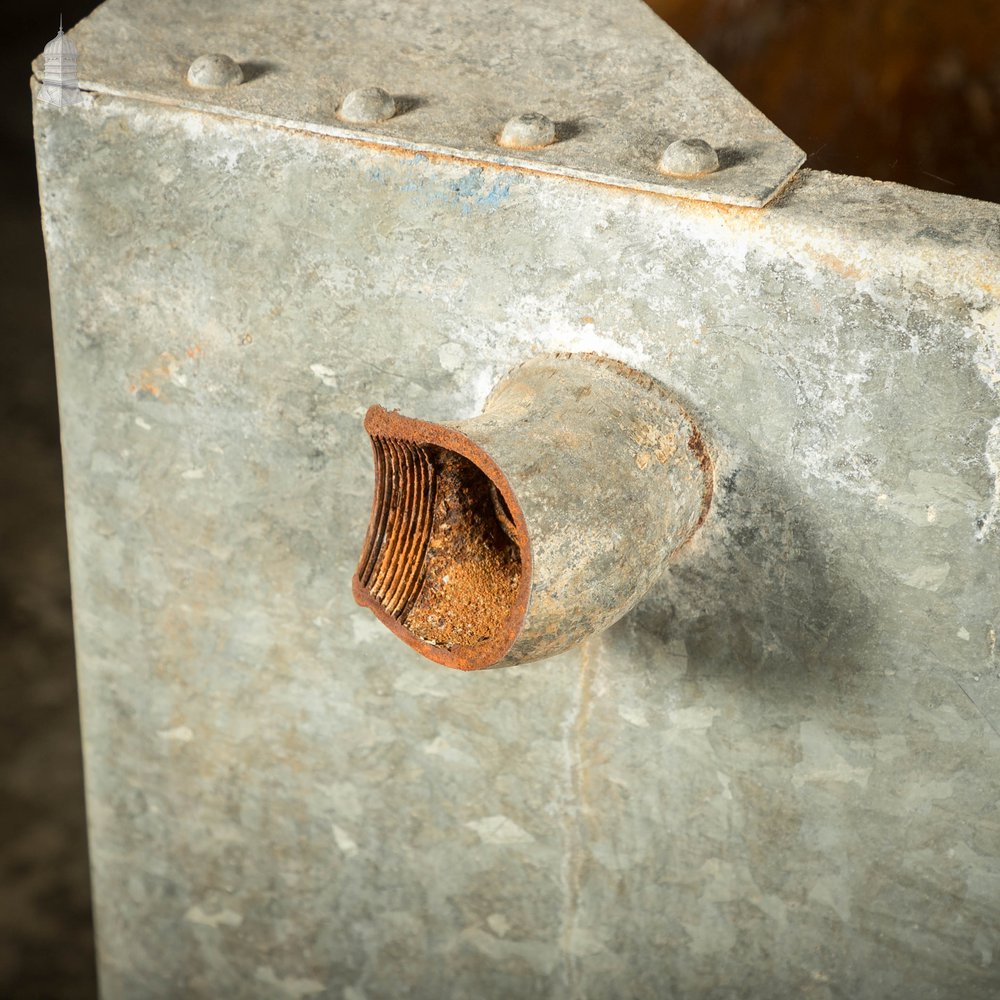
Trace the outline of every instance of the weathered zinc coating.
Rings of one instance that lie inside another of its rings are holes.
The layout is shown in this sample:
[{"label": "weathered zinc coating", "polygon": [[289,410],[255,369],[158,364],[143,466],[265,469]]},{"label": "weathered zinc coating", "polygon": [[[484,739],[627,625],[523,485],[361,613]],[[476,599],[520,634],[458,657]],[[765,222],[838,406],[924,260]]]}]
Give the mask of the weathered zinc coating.
[{"label": "weathered zinc coating", "polygon": [[[807,171],[767,210],[729,209],[487,164],[473,164],[139,99],[89,93],[78,107],[36,107],[36,133],[57,353],[101,980],[105,998],[538,997],[994,998],[1000,988],[1000,661],[1000,210],[995,206]],[[718,452],[713,513],[648,600],[602,636],[551,661],[471,675],[443,669],[407,649],[353,602],[349,585],[368,514],[373,475],[362,417],[370,400],[439,421],[477,414],[496,379],[520,360],[549,350],[598,351],[646,371],[676,393]],[[197,52],[175,54],[180,77]]]}]

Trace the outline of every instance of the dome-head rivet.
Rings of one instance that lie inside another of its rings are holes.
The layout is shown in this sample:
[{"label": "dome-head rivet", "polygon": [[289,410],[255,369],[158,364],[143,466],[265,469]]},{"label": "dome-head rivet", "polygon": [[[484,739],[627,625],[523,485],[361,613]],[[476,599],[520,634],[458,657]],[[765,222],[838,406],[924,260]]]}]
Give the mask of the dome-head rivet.
[{"label": "dome-head rivet", "polygon": [[717,152],[709,143],[699,138],[683,138],[670,143],[666,148],[659,162],[660,173],[679,178],[692,178],[702,176],[717,171],[720,165]]},{"label": "dome-head rivet", "polygon": [[537,112],[529,112],[511,118],[504,125],[497,139],[499,145],[510,149],[528,150],[542,148],[553,143],[556,138],[555,124],[547,117]]},{"label": "dome-head rivet", "polygon": [[364,124],[373,124],[391,119],[396,113],[396,104],[394,98],[386,90],[373,86],[354,90],[346,95],[337,111],[337,117],[346,122]]},{"label": "dome-head rivet", "polygon": [[205,89],[222,88],[242,83],[244,78],[243,71],[239,63],[225,54],[214,53],[201,55],[192,62],[187,73],[187,81],[190,85]]}]

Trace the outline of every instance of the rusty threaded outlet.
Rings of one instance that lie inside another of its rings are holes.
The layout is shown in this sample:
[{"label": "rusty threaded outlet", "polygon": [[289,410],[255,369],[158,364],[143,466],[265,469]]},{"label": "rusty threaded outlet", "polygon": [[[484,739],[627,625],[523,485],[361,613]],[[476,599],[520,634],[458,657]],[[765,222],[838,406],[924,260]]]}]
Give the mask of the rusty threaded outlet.
[{"label": "rusty threaded outlet", "polygon": [[480,416],[460,422],[431,423],[372,406],[364,419],[374,452],[375,486],[371,518],[353,585],[355,598],[404,641],[430,659],[463,670],[512,665],[560,653],[627,614],[661,576],[671,555],[692,536],[707,515],[713,488],[712,462],[690,417],[657,381],[619,362],[592,353],[537,356],[512,370],[493,390]]}]

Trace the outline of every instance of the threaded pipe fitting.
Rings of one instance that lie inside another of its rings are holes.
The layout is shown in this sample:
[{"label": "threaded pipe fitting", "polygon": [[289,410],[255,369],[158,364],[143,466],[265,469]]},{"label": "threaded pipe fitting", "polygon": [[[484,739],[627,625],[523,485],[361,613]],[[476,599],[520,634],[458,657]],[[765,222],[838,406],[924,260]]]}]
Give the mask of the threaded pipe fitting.
[{"label": "threaded pipe fitting", "polygon": [[713,487],[712,465],[700,434],[689,416],[657,381],[619,362],[593,354],[541,355],[514,368],[493,390],[480,416],[459,422],[430,423],[373,406],[364,418],[374,454],[375,488],[371,519],[353,584],[355,598],[404,641],[432,660],[463,670],[512,665],[555,655],[614,623],[634,606],[661,576],[671,556],[693,535],[708,513]]}]

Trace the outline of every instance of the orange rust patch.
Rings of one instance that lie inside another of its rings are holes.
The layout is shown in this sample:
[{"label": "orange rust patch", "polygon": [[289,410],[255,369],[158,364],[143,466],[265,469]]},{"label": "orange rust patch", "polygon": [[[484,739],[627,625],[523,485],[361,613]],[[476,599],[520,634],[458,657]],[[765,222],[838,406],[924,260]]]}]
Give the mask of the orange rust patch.
[{"label": "orange rust patch", "polygon": [[852,279],[858,279],[862,277],[862,271],[857,267],[844,261],[835,255],[809,247],[809,251],[813,258],[841,277]]},{"label": "orange rust patch", "polygon": [[171,352],[163,352],[158,358],[159,363],[144,369],[128,383],[128,391],[133,394],[144,393],[159,399],[166,384],[173,381],[181,367],[187,361],[197,360],[203,353],[201,345],[194,345],[186,349],[184,358],[179,358]]},{"label": "orange rust patch", "polygon": [[472,646],[501,634],[513,607],[520,577],[520,560],[516,544],[509,538],[493,507],[489,480],[465,458],[436,448],[437,483],[431,532],[423,574],[423,583],[413,607],[403,622],[409,630],[428,642],[449,647],[457,645]]},{"label": "orange rust patch", "polygon": [[476,444],[454,429],[405,417],[377,406],[370,409],[365,420],[375,459],[375,488],[370,523],[352,587],[356,601],[371,610],[392,632],[430,659],[458,669],[472,670],[495,665],[510,647],[524,622],[531,576],[531,557],[524,517],[501,470]]},{"label": "orange rust patch", "polygon": [[159,358],[160,363],[142,370],[139,374],[129,385],[129,391],[134,394],[140,392],[144,392],[156,398],[160,396],[163,385],[172,378],[178,367],[178,359],[172,354],[165,352]]}]

